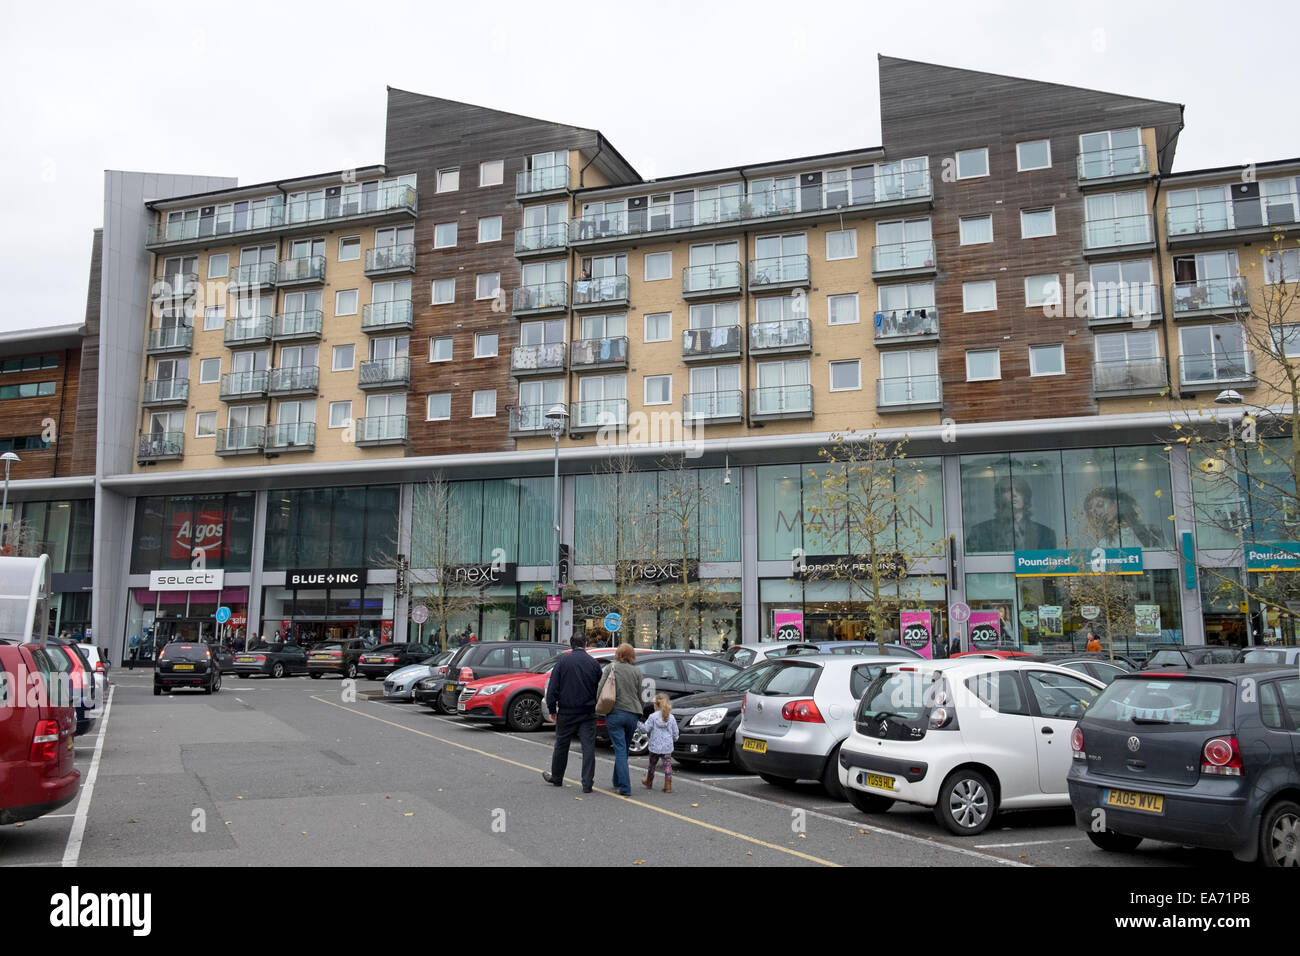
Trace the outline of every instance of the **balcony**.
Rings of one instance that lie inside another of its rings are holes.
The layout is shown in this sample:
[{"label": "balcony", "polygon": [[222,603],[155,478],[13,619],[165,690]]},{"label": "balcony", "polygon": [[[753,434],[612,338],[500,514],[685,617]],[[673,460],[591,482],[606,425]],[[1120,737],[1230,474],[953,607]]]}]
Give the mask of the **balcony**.
[{"label": "balcony", "polygon": [[802,254],[751,260],[749,264],[749,291],[753,294],[795,288],[810,288],[810,260],[808,255]]},{"label": "balcony", "polygon": [[514,249],[517,258],[526,258],[561,251],[567,247],[569,224],[568,219],[555,223],[524,227],[516,230]]},{"label": "balcony", "polygon": [[273,323],[273,339],[278,342],[300,340],[319,340],[322,334],[323,314],[319,309],[284,313],[275,316]]},{"label": "balcony", "polygon": [[1165,359],[1159,357],[1095,362],[1093,366],[1093,393],[1096,398],[1160,394],[1168,389],[1168,373]]},{"label": "balcony", "polygon": [[1135,145],[1081,153],[1077,158],[1077,183],[1082,188],[1139,182],[1151,179],[1151,173],[1145,145]]},{"label": "balcony", "polygon": [[581,279],[573,282],[573,309],[581,311],[595,308],[616,307],[627,307],[629,299],[629,283],[627,275],[615,275],[591,279]]},{"label": "balcony", "polygon": [[[525,437],[549,434],[550,423],[546,415],[556,404],[545,405],[508,406],[509,432],[513,437]],[[561,408],[565,407],[563,403],[559,403]]]},{"label": "balcony", "polygon": [[319,368],[315,366],[290,366],[270,370],[268,382],[268,392],[271,397],[312,396],[317,394],[319,383]]},{"label": "balcony", "polygon": [[1220,245],[1223,240],[1268,239],[1279,233],[1293,237],[1300,229],[1297,213],[1300,209],[1300,195],[1292,191],[1268,196],[1236,197],[1230,200],[1209,201],[1175,205],[1171,202],[1167,209],[1167,244],[1171,248]]},{"label": "balcony", "polygon": [[628,403],[626,399],[606,399],[575,403],[570,409],[571,414],[569,428],[571,434],[587,433],[604,429],[622,429],[626,427],[628,414]]},{"label": "balcony", "polygon": [[267,370],[225,373],[220,377],[220,400],[231,402],[243,401],[266,397],[268,388],[269,374]]},{"label": "balcony", "polygon": [[380,246],[367,250],[365,255],[364,272],[368,277],[377,277],[415,272],[416,258],[416,248],[414,244]]},{"label": "balcony", "polygon": [[407,356],[362,362],[359,367],[358,387],[363,390],[389,389],[410,386],[410,361]]},{"label": "balcony", "polygon": [[541,375],[555,374],[565,370],[565,362],[568,349],[565,342],[551,343],[551,344],[516,346],[511,351],[511,374],[517,378]]},{"label": "balcony", "polygon": [[904,377],[882,378],[877,381],[877,413],[903,412],[942,409],[941,382],[939,375],[918,375]]},{"label": "balcony", "polygon": [[878,346],[934,341],[940,338],[939,314],[937,308],[931,306],[922,308],[892,310],[874,313],[874,342]]},{"label": "balcony", "polygon": [[355,444],[360,447],[369,447],[395,445],[405,445],[407,441],[407,415],[372,417],[357,419],[354,424]]},{"label": "balcony", "polygon": [[152,462],[183,459],[185,432],[156,432],[139,436],[138,442],[137,461],[142,464]]},{"label": "balcony", "polygon": [[297,286],[323,283],[325,278],[325,256],[306,256],[288,259],[279,261],[276,283],[278,287]]},{"label": "balcony", "polygon": [[1224,386],[1255,387],[1256,381],[1253,353],[1247,352],[1215,352],[1211,354],[1185,354],[1179,358],[1179,388],[1184,393],[1208,390],[1217,390]]},{"label": "balcony", "polygon": [[229,291],[236,293],[257,292],[270,289],[275,285],[277,274],[277,265],[274,261],[241,265],[231,268],[228,280]]},{"label": "balcony", "polygon": [[224,344],[230,348],[236,348],[269,344],[273,330],[274,324],[272,316],[253,316],[226,320],[224,335]]},{"label": "balcony", "polygon": [[413,309],[411,300],[405,299],[367,304],[362,306],[361,331],[371,334],[381,334],[399,331],[409,331],[413,329]]},{"label": "balcony", "polygon": [[730,296],[738,296],[742,290],[742,269],[740,261],[684,267],[682,274],[682,292],[683,298],[690,300]]},{"label": "balcony", "polygon": [[682,356],[684,361],[709,361],[738,358],[741,354],[743,335],[741,327],[737,325],[705,328],[691,328],[682,330]]},{"label": "balcony", "polygon": [[739,423],[743,420],[743,392],[739,390],[727,390],[714,392],[690,393],[683,396],[683,418],[687,421],[696,421],[714,424]]},{"label": "balcony", "polygon": [[751,423],[771,420],[813,418],[813,402],[812,385],[799,385],[752,388],[750,394],[750,410],[749,419]]},{"label": "balcony", "polygon": [[626,368],[628,359],[628,340],[626,336],[618,336],[577,340],[571,343],[571,364],[573,371],[590,371],[598,369]]},{"label": "balcony", "polygon": [[146,348],[147,354],[153,355],[191,352],[193,344],[193,329],[188,326],[176,326],[167,328],[153,329],[149,330]]},{"label": "balcony", "polygon": [[264,450],[266,426],[247,426],[218,429],[216,433],[216,444],[215,453],[219,456],[230,456],[244,454],[260,454]]},{"label": "balcony", "polygon": [[1185,319],[1231,317],[1248,313],[1250,309],[1247,285],[1244,277],[1236,276],[1226,278],[1195,280],[1174,283],[1172,287],[1172,309],[1174,320]]},{"label": "balcony", "polygon": [[300,451],[313,451],[315,443],[315,422],[299,422],[297,423],[283,423],[266,427],[265,450],[268,454],[274,453]]},{"label": "balcony", "polygon": [[1132,324],[1140,328],[1162,319],[1155,284],[1150,282],[1116,283],[1102,282],[1093,285],[1088,303],[1088,324],[1092,327],[1099,327]]},{"label": "balcony", "polygon": [[163,275],[154,280],[151,291],[151,299],[156,302],[187,298],[194,295],[197,289],[198,277],[196,273],[180,273]]},{"label": "balcony", "polygon": [[516,198],[539,198],[550,195],[559,195],[567,192],[570,184],[570,170],[567,164],[523,170],[516,174]]},{"label": "balcony", "polygon": [[750,326],[750,336],[749,349],[752,356],[758,355],[807,353],[811,351],[811,321],[805,318],[758,323]]},{"label": "balcony", "polygon": [[1084,256],[1087,258],[1111,254],[1153,251],[1155,247],[1152,218],[1150,214],[1143,214],[1086,221],[1083,225]]},{"label": "balcony", "polygon": [[512,315],[516,317],[528,317],[551,313],[565,312],[568,308],[568,285],[562,281],[542,284],[522,286],[514,290],[512,298]]},{"label": "balcony", "polygon": [[183,406],[188,404],[189,383],[188,379],[171,378],[145,381],[141,404],[146,407]]},{"label": "balcony", "polygon": [[898,278],[914,276],[933,275],[937,273],[935,247],[932,240],[917,240],[872,247],[872,278]]}]

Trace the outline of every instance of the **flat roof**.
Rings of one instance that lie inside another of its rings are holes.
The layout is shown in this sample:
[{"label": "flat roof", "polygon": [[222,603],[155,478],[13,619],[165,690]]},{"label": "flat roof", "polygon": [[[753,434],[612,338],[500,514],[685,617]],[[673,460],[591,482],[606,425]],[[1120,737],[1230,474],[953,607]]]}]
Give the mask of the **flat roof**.
[{"label": "flat roof", "polygon": [[345,174],[348,179],[375,174],[382,175],[387,174],[387,167],[381,163],[368,166],[276,180],[243,186],[237,186],[211,191],[146,201],[146,207],[152,209],[172,208],[191,205],[200,200],[214,200],[293,186],[302,186],[329,182],[340,183],[345,181]]},{"label": "flat roof", "polygon": [[18,356],[43,353],[55,349],[80,348],[86,333],[86,326],[82,323],[66,324],[0,332],[0,356]]}]

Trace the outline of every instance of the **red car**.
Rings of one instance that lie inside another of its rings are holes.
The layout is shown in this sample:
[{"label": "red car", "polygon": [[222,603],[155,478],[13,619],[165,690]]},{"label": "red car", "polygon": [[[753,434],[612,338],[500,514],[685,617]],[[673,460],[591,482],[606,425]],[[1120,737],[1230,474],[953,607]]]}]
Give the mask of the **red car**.
[{"label": "red car", "polygon": [[[554,724],[554,717],[546,712],[543,701],[551,669],[563,654],[547,660],[528,671],[512,674],[488,677],[468,682],[458,696],[457,715],[468,720],[488,723],[515,731],[534,731],[547,724]],[[615,651],[611,648],[587,649],[588,654],[598,660],[608,659]]]},{"label": "red car", "polygon": [[0,669],[4,701],[0,706],[0,825],[28,821],[55,810],[75,799],[81,774],[74,768],[75,711],[45,650],[37,646],[0,643]]}]

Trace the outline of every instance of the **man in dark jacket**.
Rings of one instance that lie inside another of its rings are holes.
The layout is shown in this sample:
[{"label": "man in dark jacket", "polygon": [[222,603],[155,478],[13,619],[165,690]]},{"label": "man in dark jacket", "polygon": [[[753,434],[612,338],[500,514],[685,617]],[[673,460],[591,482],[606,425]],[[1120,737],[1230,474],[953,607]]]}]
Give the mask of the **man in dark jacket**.
[{"label": "man in dark jacket", "polygon": [[577,735],[582,747],[582,792],[589,793],[593,790],[595,767],[595,737],[596,721],[595,708],[598,684],[601,676],[601,666],[585,652],[586,638],[581,634],[574,634],[570,641],[572,652],[560,656],[551,672],[546,697],[546,706],[557,718],[551,771],[543,773],[543,778],[555,787],[562,787],[572,739]]}]

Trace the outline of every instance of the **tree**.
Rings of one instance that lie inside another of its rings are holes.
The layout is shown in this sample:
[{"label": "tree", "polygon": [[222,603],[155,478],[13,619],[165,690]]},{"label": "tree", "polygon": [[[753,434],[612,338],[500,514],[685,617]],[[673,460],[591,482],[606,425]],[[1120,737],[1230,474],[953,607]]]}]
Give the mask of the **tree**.
[{"label": "tree", "polygon": [[1121,518],[1118,513],[1112,518],[1100,507],[1083,512],[1074,525],[1083,529],[1082,540],[1076,541],[1071,549],[1071,564],[1078,573],[1059,576],[1058,582],[1076,612],[1087,606],[1096,607],[1104,626],[1105,644],[1110,658],[1114,660],[1114,641],[1117,627],[1127,620],[1135,620],[1136,588],[1131,579],[1110,566],[1107,543],[1119,539]]},{"label": "tree", "polygon": [[8,522],[4,529],[3,538],[0,542],[0,555],[20,557],[34,557],[40,555],[45,549],[45,545],[36,526],[25,520],[19,519]]}]

